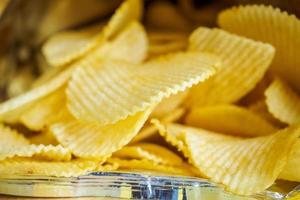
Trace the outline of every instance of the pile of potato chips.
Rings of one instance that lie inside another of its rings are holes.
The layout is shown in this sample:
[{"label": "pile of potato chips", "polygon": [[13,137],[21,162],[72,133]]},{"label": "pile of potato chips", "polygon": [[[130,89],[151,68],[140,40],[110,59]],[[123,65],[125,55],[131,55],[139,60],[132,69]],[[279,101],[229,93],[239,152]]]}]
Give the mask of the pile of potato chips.
[{"label": "pile of potato chips", "polygon": [[266,6],[244,6],[228,9],[218,14],[219,28],[198,27],[190,33],[180,32],[146,31],[140,21],[143,13],[142,0],[125,0],[107,22],[79,30],[72,30],[60,32],[51,36],[42,47],[42,53],[52,68],[34,82],[32,89],[23,94],[0,104],[0,177],[19,175],[39,175],[65,177],[77,176],[96,171],[112,171],[117,170],[151,172],[175,175],[202,177],[223,185],[228,191],[245,195],[261,192],[269,187],[278,179],[300,182],[300,80],[300,20],[278,9]]}]

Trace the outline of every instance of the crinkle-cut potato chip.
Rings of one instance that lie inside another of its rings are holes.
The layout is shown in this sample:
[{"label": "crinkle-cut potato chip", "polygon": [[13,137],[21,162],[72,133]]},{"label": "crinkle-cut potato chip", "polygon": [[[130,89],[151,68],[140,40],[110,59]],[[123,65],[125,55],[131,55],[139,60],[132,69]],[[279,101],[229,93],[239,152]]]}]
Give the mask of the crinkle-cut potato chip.
[{"label": "crinkle-cut potato chip", "polygon": [[68,85],[67,92],[67,106],[71,113],[78,119],[91,122],[96,122],[102,125],[117,123],[116,122],[143,110],[148,107],[158,103],[163,99],[177,93],[185,90],[193,85],[205,80],[215,73],[215,68],[220,62],[217,57],[207,54],[192,52],[187,53],[179,53],[171,54],[153,59],[141,65],[114,60],[105,60],[100,63],[96,62],[86,63],[86,67],[77,68],[74,72],[71,80]]},{"label": "crinkle-cut potato chip", "polygon": [[94,26],[77,31],[76,30],[72,31],[67,31],[55,34],[47,40],[47,42],[43,45],[42,50],[45,57],[47,61],[51,66],[56,67],[61,66],[67,64],[76,59],[82,56],[97,45],[103,38],[102,32],[102,28],[99,24],[98,26]]},{"label": "crinkle-cut potato chip", "polygon": [[269,122],[257,114],[245,108],[239,106],[226,104],[228,105],[220,105],[210,106],[198,108],[192,108],[185,121],[187,125],[193,126],[231,135],[247,137],[267,135],[276,132],[277,129]]},{"label": "crinkle-cut potato chip", "polygon": [[275,50],[271,45],[255,41],[229,33],[220,29],[212,29],[201,27],[193,32],[189,40],[189,49],[193,51],[199,51],[211,53],[216,55],[223,59],[223,63],[217,73],[212,77],[203,83],[197,85],[192,88],[187,103],[188,106],[193,106],[198,107],[217,104],[230,103],[236,102],[254,88],[257,83],[262,79],[270,64],[274,56]]},{"label": "crinkle-cut potato chip", "polygon": [[66,105],[65,87],[62,87],[62,88],[48,95],[40,100],[36,102],[20,116],[20,122],[30,129],[33,130],[37,131],[42,130],[49,126],[51,124],[57,122],[61,120],[72,119],[72,117],[67,108]]},{"label": "crinkle-cut potato chip", "polygon": [[32,136],[27,139],[29,140],[31,144],[35,144],[37,145],[41,144],[48,145],[58,145],[58,142],[52,132],[48,130],[46,130],[38,134]]},{"label": "crinkle-cut potato chip", "polygon": [[16,131],[5,126],[0,124],[0,161],[8,158],[17,157],[29,157],[34,156],[45,159],[52,160],[71,160],[71,152],[67,149],[64,148],[60,145],[56,146],[50,145],[38,145],[30,144],[30,141],[21,134]]},{"label": "crinkle-cut potato chip", "polygon": [[295,91],[286,83],[282,80],[278,78],[272,82],[272,83],[265,92],[267,106],[270,113],[279,120],[288,124],[296,124],[300,122],[300,95]]},{"label": "crinkle-cut potato chip", "polygon": [[67,161],[46,161],[38,160],[27,158],[14,158],[12,159],[8,159],[0,162],[0,176],[25,175],[41,175],[45,176],[66,177],[75,177],[86,174],[92,171],[98,167],[101,163],[95,161],[83,160],[79,159],[66,162]]},{"label": "crinkle-cut potato chip", "polygon": [[177,166],[183,164],[183,160],[180,157],[170,150],[162,146],[156,144],[150,143],[138,143],[130,146],[126,146],[121,149],[113,154],[113,157],[117,157],[123,159],[140,159],[140,160],[144,159],[149,160],[156,163],[167,165]]},{"label": "crinkle-cut potato chip", "polygon": [[155,172],[166,174],[178,175],[189,176],[195,176],[195,174],[191,167],[189,165],[175,166],[159,164],[146,159],[140,160],[134,160],[136,159],[128,160],[116,158],[109,158],[108,161],[110,163],[115,163],[119,166],[118,170],[123,170],[138,171],[142,171],[151,172],[155,174]]},{"label": "crinkle-cut potato chip", "polygon": [[300,135],[300,126],[293,126],[270,135],[246,139],[219,134],[202,129],[198,129],[176,124],[168,124],[164,125],[160,124],[161,126],[165,126],[164,130],[174,131],[181,134],[184,142],[188,150],[189,159],[200,172],[215,182],[224,184],[227,190],[239,194],[246,195],[261,192],[273,184],[285,166]]},{"label": "crinkle-cut potato chip", "polygon": [[135,136],[142,127],[146,121],[150,114],[153,109],[151,106],[144,111],[139,112],[135,115],[119,121],[117,123],[104,126],[97,123],[89,122],[91,123],[73,120],[64,122],[63,121],[52,126],[51,125],[51,130],[56,137],[60,144],[71,150],[74,155],[81,158],[87,158],[100,160],[104,160],[108,157],[114,152],[120,149],[129,143],[131,139]]},{"label": "crinkle-cut potato chip", "polygon": [[[151,137],[156,134],[158,130],[153,124],[149,124],[149,125],[144,126],[138,134],[132,139],[131,143],[136,143],[147,139]],[[178,120],[185,114],[186,110],[187,109],[181,108],[177,108],[165,116],[161,119],[160,120],[164,122],[174,122]]]},{"label": "crinkle-cut potato chip", "polygon": [[164,54],[168,53],[172,53],[173,52],[185,50],[187,46],[187,41],[183,40],[178,40],[180,41],[173,41],[165,43],[150,43],[149,48],[149,57],[153,57]]},{"label": "crinkle-cut potato chip", "polygon": [[108,59],[116,59],[123,60],[134,63],[139,63],[145,59],[147,55],[148,49],[148,39],[145,31],[143,27],[138,21],[133,21],[127,25],[122,32],[120,32],[116,38],[112,41],[108,41],[98,48],[92,53],[97,56]]},{"label": "crinkle-cut potato chip", "polygon": [[300,144],[300,137],[296,143],[297,144],[293,147],[293,151],[291,155],[288,159],[287,163],[282,171],[279,176],[279,179],[282,179],[292,181],[300,182]]},{"label": "crinkle-cut potato chip", "polygon": [[164,122],[161,123],[159,120],[156,119],[152,119],[151,122],[158,130],[160,135],[170,144],[176,147],[179,152],[183,152],[181,153],[185,156],[183,157],[189,158],[189,153],[186,145],[184,141],[184,132],[181,131],[181,127],[177,128],[176,125],[172,126],[164,126],[162,123],[166,123]]},{"label": "crinkle-cut potato chip", "polygon": [[235,7],[221,12],[218,17],[218,24],[226,30],[257,40],[272,44],[276,49],[276,54],[273,62],[272,63],[271,69],[286,80],[294,87],[300,91],[300,60],[298,53],[300,50],[300,21],[295,15],[290,15],[286,12],[281,12],[278,8],[274,8],[270,6],[256,5],[245,6]]},{"label": "crinkle-cut potato chip", "polygon": [[141,19],[143,12],[143,1],[141,0],[125,0],[115,12],[111,18],[106,26],[104,27],[103,32],[105,38],[110,39],[114,38],[115,36],[121,32],[123,28],[127,26],[130,22],[134,21],[138,21]]},{"label": "crinkle-cut potato chip", "polygon": [[151,116],[149,117],[158,118],[160,119],[166,116],[170,113],[171,113],[175,110],[183,103],[186,98],[188,94],[188,91],[183,91],[164,99],[157,105],[151,114]]},{"label": "crinkle-cut potato chip", "polygon": [[6,121],[4,122],[14,123],[18,122],[20,115],[23,113],[32,106],[35,102],[57,90],[65,84],[69,79],[73,70],[73,68],[68,68],[52,79],[45,83],[37,87],[32,89],[25,93],[21,95],[4,102],[0,104],[0,121]]}]

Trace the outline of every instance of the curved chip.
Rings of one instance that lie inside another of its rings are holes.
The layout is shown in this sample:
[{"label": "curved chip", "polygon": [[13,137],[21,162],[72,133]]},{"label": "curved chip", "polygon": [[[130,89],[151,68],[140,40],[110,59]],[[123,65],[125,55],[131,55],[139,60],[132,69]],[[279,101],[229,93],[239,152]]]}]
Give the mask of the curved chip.
[{"label": "curved chip", "polygon": [[298,53],[300,50],[300,20],[295,16],[279,10],[278,8],[274,8],[270,6],[258,5],[250,5],[246,6],[242,6],[229,9],[224,11],[219,14],[218,21],[219,25],[226,30],[257,40],[266,42],[272,44],[276,49],[276,54],[271,67],[272,70],[281,76],[286,80],[294,87],[300,90],[300,78],[299,80],[300,72],[300,60]]},{"label": "curved chip", "polygon": [[247,139],[238,138],[215,133],[202,129],[189,128],[182,125],[172,124],[166,124],[164,129],[170,131],[175,131],[175,134],[181,133],[184,142],[188,150],[188,155],[193,164],[199,169],[201,173],[208,177],[215,182],[224,184],[229,191],[239,194],[246,195],[261,192],[273,184],[285,166],[300,133],[300,127],[290,127],[270,135]]},{"label": "curved chip", "polygon": [[143,27],[138,21],[133,21],[127,25],[122,32],[120,32],[118,36],[112,41],[108,41],[94,51],[91,56],[97,56],[107,59],[116,59],[123,60],[134,63],[139,63],[145,59],[147,55],[148,49],[148,39],[145,31]]},{"label": "curved chip", "polygon": [[73,70],[73,68],[68,68],[55,77],[49,81],[21,95],[4,102],[0,105],[0,121],[4,121],[6,122],[13,123],[18,122],[20,115],[23,113],[32,106],[35,102],[57,90],[65,84],[69,79]]},{"label": "curved chip", "polygon": [[82,56],[86,53],[93,48],[103,40],[103,36],[101,31],[102,27],[100,26],[95,26],[91,27],[78,31],[67,31],[56,34],[48,39],[46,43],[42,46],[42,51],[48,63],[52,66],[56,67],[61,66],[67,64],[76,59]]},{"label": "curved chip", "polygon": [[25,158],[17,158],[15,159],[8,159],[0,162],[0,176],[24,175],[39,175],[43,176],[66,177],[76,177],[87,174],[97,168],[100,163],[95,161],[83,160],[77,159],[79,160],[73,160],[68,162],[64,161],[57,161],[55,162],[51,161],[47,161],[37,160]]},{"label": "curved chip", "polygon": [[[33,157],[36,158],[44,160],[57,161],[70,161],[72,157],[71,151],[67,149],[60,145],[55,145],[57,146],[51,145],[45,145],[41,144],[39,145],[30,145],[27,149],[27,151],[32,152],[33,152]],[[25,156],[19,155],[20,157],[24,157]]]},{"label": "curved chip", "polygon": [[198,107],[210,105],[235,102],[252,90],[255,86],[263,77],[272,61],[275,51],[271,45],[258,42],[223,31],[219,29],[212,29],[200,27],[191,34],[189,41],[189,49],[193,51],[202,51],[215,54],[216,55],[223,59],[223,64],[215,75],[203,83],[199,84],[192,88],[187,103],[188,106],[193,106]]},{"label": "curved chip", "polygon": [[138,21],[141,19],[143,12],[143,1],[141,0],[125,0],[121,5],[115,12],[111,18],[106,26],[104,27],[103,32],[105,38],[110,39],[114,38],[117,34],[122,31],[123,28],[127,26],[130,22],[134,21]]},{"label": "curved chip", "polygon": [[[153,124],[150,124],[142,128],[140,132],[132,139],[131,143],[134,143],[142,141],[147,139],[150,138],[156,134],[158,130]],[[171,112],[165,116],[161,119],[160,120],[164,122],[174,122],[178,120],[185,114],[186,110],[187,109],[181,108],[177,108],[177,109]]]},{"label": "curved chip", "polygon": [[38,131],[44,129],[51,124],[56,122],[62,119],[64,120],[69,119],[67,118],[72,119],[72,117],[69,113],[67,108],[66,107],[65,87],[62,88],[48,95],[40,100],[36,102],[27,110],[20,117],[20,122],[24,124],[27,127],[32,130]]},{"label": "curved chip", "polygon": [[245,108],[233,105],[217,105],[215,106],[211,106],[200,108],[192,108],[185,121],[187,125],[193,126],[231,135],[251,137],[254,136],[259,136],[266,135],[274,133],[277,129],[273,125],[263,118],[255,113]]},{"label": "curved chip", "polygon": [[67,103],[69,111],[78,119],[98,123],[103,125],[108,124],[112,124],[145,109],[147,107],[159,103],[161,100],[179,92],[185,90],[193,85],[205,80],[215,72],[215,66],[219,64],[219,60],[215,57],[207,54],[190,52],[191,53],[183,53],[171,54],[154,59],[141,66],[119,61],[107,60],[101,63],[97,62],[86,63],[86,67],[77,68],[73,75],[72,79],[69,83],[67,90]]},{"label": "curved chip", "polygon": [[152,173],[159,173],[175,175],[188,176],[195,176],[195,174],[192,169],[189,165],[175,166],[165,165],[156,163],[145,159],[143,160],[126,160],[115,158],[112,158],[108,159],[108,162],[113,163],[117,163],[118,167],[119,166],[118,170],[130,170],[131,172],[136,170],[137,171],[144,171]]},{"label": "curved chip", "polygon": [[108,157],[114,152],[120,149],[124,146],[129,143],[131,139],[135,136],[144,124],[151,112],[153,108],[147,108],[145,111],[137,113],[136,115],[128,117],[124,120],[118,121],[117,123],[104,126],[100,125],[97,123],[89,123],[75,120],[63,122],[58,123],[51,126],[51,130],[56,137],[59,143],[71,150],[74,155],[81,158],[88,158],[100,160],[104,160]]},{"label": "curved chip", "polygon": [[58,142],[52,132],[48,130],[47,130],[45,131],[44,131],[40,133],[30,137],[27,139],[29,140],[31,144],[35,144],[37,145],[41,144],[48,145],[52,144],[53,145],[58,145]]},{"label": "curved chip", "polygon": [[269,111],[275,118],[279,119],[279,120],[288,124],[297,124],[300,120],[300,98],[299,94],[295,92],[292,88],[288,87],[290,86],[282,80],[277,78],[272,83],[267,89],[265,92],[266,99],[266,103]]},{"label": "curved chip", "polygon": [[177,155],[168,149],[162,146],[156,144],[148,143],[138,143],[133,145],[124,147],[118,151],[113,154],[113,157],[117,157],[123,159],[137,159],[141,160],[144,159],[149,160],[155,163],[174,166],[182,165],[183,164],[183,160]]},{"label": "curved chip", "polygon": [[287,163],[282,171],[279,176],[279,179],[282,179],[292,181],[300,182],[300,144],[300,140],[299,138],[294,147],[293,146],[293,151],[291,155],[288,159]]}]

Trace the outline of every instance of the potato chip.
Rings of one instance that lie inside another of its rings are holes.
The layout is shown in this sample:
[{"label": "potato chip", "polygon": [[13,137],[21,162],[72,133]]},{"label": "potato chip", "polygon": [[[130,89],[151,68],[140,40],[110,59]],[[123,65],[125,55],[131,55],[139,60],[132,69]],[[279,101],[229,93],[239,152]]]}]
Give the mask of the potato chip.
[{"label": "potato chip", "polygon": [[66,103],[65,91],[65,87],[62,88],[48,95],[35,103],[25,112],[20,116],[20,121],[27,127],[32,130],[38,131],[44,129],[51,124],[63,119],[64,120],[69,119],[67,118],[72,119],[72,117],[69,113],[65,105]]},{"label": "potato chip", "polygon": [[60,74],[49,81],[19,96],[18,96],[0,104],[0,121],[4,121],[6,122],[13,123],[18,122],[19,118],[22,113],[28,109],[37,101],[60,88],[61,87],[67,82],[71,75],[72,69],[73,68],[69,68],[64,71],[60,73]]},{"label": "potato chip", "polygon": [[[173,131],[176,133],[169,133],[174,135],[181,133],[184,142],[188,150],[188,155],[192,163],[199,169],[201,173],[208,177],[215,182],[224,184],[226,189],[237,194],[241,194],[246,195],[261,192],[273,184],[276,179],[283,169],[300,134],[300,127],[290,127],[270,135],[245,139],[219,134],[202,129],[198,129],[175,124],[166,124],[164,129],[168,131]],[[165,126],[161,124],[159,126]]]},{"label": "potato chip", "polygon": [[275,52],[274,48],[271,45],[258,42],[232,34],[219,29],[211,29],[200,27],[191,34],[189,42],[189,49],[193,51],[202,51],[215,54],[223,59],[223,64],[216,75],[203,83],[199,84],[192,88],[188,100],[187,105],[197,107],[217,104],[237,102],[242,97],[254,88],[257,83],[262,79],[272,60]]},{"label": "potato chip", "polygon": [[[32,152],[34,157],[39,159],[55,161],[70,161],[72,156],[71,151],[67,149],[60,145],[55,145],[57,146],[51,145],[45,145],[41,144],[39,145],[30,145],[27,149],[27,151]],[[25,157],[21,155],[20,155],[18,156]]]},{"label": "potato chip", "polygon": [[300,59],[297,52],[300,52],[300,20],[296,18],[296,16],[281,11],[277,8],[272,8],[271,6],[255,5],[245,6],[237,7],[223,11],[218,18],[218,22],[221,27],[229,31],[251,38],[272,44],[276,49],[276,54],[271,67],[272,70],[281,76],[286,80],[294,87],[300,90],[300,81],[299,77],[300,73]]},{"label": "potato chip", "polygon": [[116,163],[105,163],[101,165],[99,165],[97,166],[95,170],[94,168],[94,172],[101,172],[112,171],[116,171],[119,167],[120,166]]},{"label": "potato chip", "polygon": [[147,55],[148,47],[148,41],[146,33],[143,27],[138,21],[133,21],[127,25],[122,32],[120,32],[118,36],[113,40],[105,43],[100,47],[96,49],[92,56],[97,56],[108,59],[116,59],[123,60],[134,63],[139,63],[145,59]]},{"label": "potato chip", "polygon": [[[29,146],[30,144],[28,140],[21,134],[14,130],[1,124],[0,125],[0,160],[4,160],[4,159],[12,157],[18,154],[20,151],[21,150]],[[25,155],[31,156],[32,154],[29,152],[24,152]]]},{"label": "potato chip", "polygon": [[96,122],[103,125],[112,124],[145,109],[147,107],[158,103],[163,99],[168,97],[173,94],[183,91],[195,84],[205,80],[215,72],[215,67],[220,62],[216,57],[206,54],[190,52],[191,53],[181,53],[171,54],[154,59],[141,66],[119,61],[107,60],[101,63],[97,62],[86,63],[86,67],[78,68],[74,71],[72,79],[69,83],[67,90],[68,110],[78,119],[92,122]]},{"label": "potato chip", "polygon": [[101,42],[104,38],[101,31],[102,27],[100,26],[95,26],[91,27],[78,31],[67,31],[56,34],[53,36],[43,45],[42,50],[45,57],[47,61],[52,66],[56,67],[61,66],[67,64],[76,59],[82,56]]},{"label": "potato chip", "polygon": [[181,165],[183,164],[183,160],[177,155],[168,149],[162,146],[156,144],[150,143],[138,143],[133,145],[124,147],[118,151],[113,154],[113,157],[117,157],[123,159],[138,159],[140,160],[145,159],[160,164],[176,166]]},{"label": "potato chip", "polygon": [[270,113],[279,120],[288,124],[297,124],[300,120],[300,97],[296,91],[289,87],[289,85],[282,80],[281,79],[277,79],[272,82],[272,83],[266,91],[265,90],[266,102],[267,106]]},{"label": "potato chip", "polygon": [[291,155],[288,159],[287,163],[282,171],[279,176],[279,179],[282,179],[292,181],[300,182],[300,167],[299,169],[300,163],[300,140],[299,138],[294,147],[293,146],[293,151]]},{"label": "potato chip", "polygon": [[14,159],[8,159],[0,162],[0,176],[25,175],[40,175],[44,176],[67,177],[75,177],[86,174],[92,171],[97,168],[100,163],[95,161],[83,160],[77,159],[79,160],[73,160],[68,162],[62,161],[58,162],[37,160],[25,158],[16,158]]},{"label": "potato chip", "polygon": [[185,165],[179,166],[174,166],[159,164],[145,159],[143,160],[126,160],[115,158],[111,158],[107,161],[113,163],[117,163],[119,166],[118,170],[123,170],[138,171],[143,171],[150,172],[155,174],[155,172],[166,174],[174,175],[191,176],[196,176],[193,172],[189,167]]},{"label": "potato chip", "polygon": [[127,26],[127,24],[128,24],[133,21],[137,21],[141,19],[143,11],[143,1],[139,0],[125,0],[121,5],[115,12],[111,18],[108,23],[104,28],[103,33],[105,38],[111,39],[121,32],[123,28]]},{"label": "potato chip", "polygon": [[[150,124],[145,126],[144,126],[138,134],[132,139],[131,143],[134,143],[146,140],[146,139],[150,138],[156,134],[158,130],[154,125]],[[186,110],[183,108],[177,108],[177,109],[173,111],[167,115],[165,116],[161,119],[160,120],[164,122],[174,122],[178,120],[185,114]]]},{"label": "potato chip", "polygon": [[104,160],[108,157],[114,152],[120,149],[124,146],[129,143],[131,139],[135,136],[144,124],[153,108],[148,108],[144,111],[140,112],[133,116],[131,116],[114,124],[103,126],[96,123],[91,123],[73,120],[71,121],[62,122],[55,124],[51,126],[51,130],[61,144],[71,150],[74,155],[81,158],[88,158],[100,160]]},{"label": "potato chip", "polygon": [[249,137],[267,135],[273,133],[277,130],[273,125],[263,118],[255,113],[245,108],[233,105],[221,105],[211,106],[200,108],[192,108],[185,121],[187,125],[195,126],[201,128],[207,129],[213,131],[232,135]]}]

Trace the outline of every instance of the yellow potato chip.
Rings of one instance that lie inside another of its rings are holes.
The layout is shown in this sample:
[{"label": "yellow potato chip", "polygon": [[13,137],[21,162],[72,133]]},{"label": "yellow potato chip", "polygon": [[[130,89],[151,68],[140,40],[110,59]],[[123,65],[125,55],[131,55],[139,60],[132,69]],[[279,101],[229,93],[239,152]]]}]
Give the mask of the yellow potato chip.
[{"label": "yellow potato chip", "polygon": [[[290,127],[270,135],[245,139],[219,134],[202,129],[198,129],[175,124],[166,124],[164,129],[168,131],[173,131],[176,133],[169,133],[174,135],[181,133],[184,142],[188,150],[188,155],[191,162],[198,168],[200,172],[215,182],[224,184],[227,190],[239,194],[246,195],[261,192],[273,184],[283,169],[300,134],[300,127]],[[165,126],[161,124],[159,126]]]},{"label": "yellow potato chip", "polygon": [[269,122],[260,116],[253,112],[245,108],[233,105],[221,105],[211,106],[199,108],[192,108],[185,121],[187,125],[195,126],[201,128],[222,133],[239,136],[246,136],[246,137],[267,135],[274,133],[277,129]]},{"label": "yellow potato chip", "polygon": [[159,103],[161,100],[179,92],[185,90],[193,85],[205,80],[215,72],[215,66],[219,64],[219,60],[216,57],[206,54],[190,52],[191,53],[179,53],[166,55],[149,61],[143,65],[136,65],[120,61],[106,60],[100,63],[96,62],[86,63],[86,67],[77,68],[73,75],[72,79],[69,83],[66,93],[67,93],[68,108],[73,115],[78,119],[93,122],[97,122],[102,125],[114,123],[145,109],[147,107]]},{"label": "yellow potato chip", "polygon": [[137,21],[141,19],[143,12],[143,1],[141,0],[125,0],[115,12],[111,18],[108,23],[104,28],[103,33],[105,38],[110,39],[114,38],[117,34],[122,31],[123,28],[127,26],[127,24],[128,24],[133,21]]},{"label": "yellow potato chip", "polygon": [[[153,125],[151,124],[144,126],[138,134],[132,139],[131,143],[134,143],[142,141],[147,139],[150,138],[156,134],[158,129]],[[183,108],[177,108],[177,109],[168,114],[161,119],[160,120],[164,122],[174,122],[178,120],[185,114],[186,110]]]},{"label": "yellow potato chip", "polygon": [[[21,134],[14,130],[1,124],[0,125],[0,160],[3,160],[7,158],[13,157],[19,154],[22,150],[30,145],[29,141]],[[26,155],[29,156],[33,155],[29,152],[22,152]]]},{"label": "yellow potato chip", "polygon": [[44,176],[67,177],[75,177],[86,174],[92,171],[97,168],[100,163],[95,161],[83,160],[77,159],[79,160],[73,160],[68,162],[64,161],[55,161],[57,162],[49,161],[44,161],[25,158],[17,158],[15,159],[8,159],[0,162],[0,176],[25,175],[40,175]]},{"label": "yellow potato chip", "polygon": [[292,181],[300,182],[300,144],[300,140],[299,138],[294,147],[293,146],[293,151],[291,155],[288,159],[287,163],[282,171],[279,176],[279,179],[282,179]]},{"label": "yellow potato chip", "polygon": [[297,124],[300,120],[300,98],[299,94],[295,91],[286,83],[282,80],[277,78],[272,83],[265,92],[267,106],[270,113],[279,120],[288,124]]},{"label": "yellow potato chip", "polygon": [[124,147],[118,151],[113,154],[113,157],[117,157],[123,159],[137,159],[141,160],[144,159],[149,160],[156,163],[175,166],[182,165],[183,161],[180,157],[168,149],[162,146],[156,144],[150,143],[138,143],[133,145]]},{"label": "yellow potato chip", "polygon": [[30,141],[26,139],[23,135],[3,125],[0,125],[0,161],[8,158],[17,157],[29,157],[34,156],[45,159],[50,160],[71,160],[71,152],[67,149],[66,149],[59,145],[58,146],[48,145],[38,145],[30,144]]},{"label": "yellow potato chip", "polygon": [[70,77],[72,72],[72,68],[68,68],[57,76],[45,83],[19,96],[18,96],[0,104],[0,121],[4,121],[6,122],[13,123],[18,122],[19,118],[21,114],[32,106],[35,102],[57,90],[61,87],[67,82]]},{"label": "yellow potato chip", "polygon": [[156,163],[145,159],[143,160],[127,160],[115,158],[111,158],[107,161],[113,163],[117,163],[119,166],[118,170],[122,170],[139,171],[144,171],[152,173],[160,173],[174,175],[191,176],[195,176],[192,169],[187,166],[189,165],[175,166],[165,165]]},{"label": "yellow potato chip", "polygon": [[118,36],[113,40],[105,43],[100,47],[96,49],[91,56],[97,56],[107,59],[118,59],[123,60],[134,63],[139,63],[145,59],[147,55],[148,47],[148,41],[146,33],[143,27],[138,21],[133,21],[127,25],[122,32],[120,32]]},{"label": "yellow potato chip", "polygon": [[186,98],[188,94],[188,91],[183,91],[162,100],[155,108],[151,114],[151,117],[160,119],[172,112],[182,104]]},{"label": "yellow potato chip", "polygon": [[275,51],[271,45],[258,42],[232,34],[219,29],[211,29],[200,27],[191,34],[189,42],[189,49],[192,51],[202,51],[212,53],[217,55],[223,59],[223,64],[216,75],[203,83],[199,84],[192,88],[187,103],[188,106],[198,106],[196,107],[218,104],[235,102],[252,90],[255,86],[263,77],[272,61]]},{"label": "yellow potato chip", "polygon": [[119,167],[120,166],[116,163],[105,163],[101,165],[98,165],[94,170],[94,172],[101,172],[112,171],[116,171]]},{"label": "yellow potato chip", "polygon": [[89,27],[79,31],[67,31],[56,34],[53,36],[43,45],[42,50],[45,57],[48,63],[52,66],[56,67],[61,66],[67,64],[76,59],[82,56],[101,42],[104,38],[102,34],[102,28],[99,24],[98,26]]},{"label": "yellow potato chip", "polygon": [[224,11],[218,16],[218,22],[221,27],[229,31],[251,38],[272,44],[276,49],[276,54],[271,67],[272,70],[277,73],[285,79],[294,87],[300,90],[300,78],[299,80],[300,72],[300,59],[297,52],[300,52],[300,20],[295,16],[279,10],[278,8],[274,8],[270,6],[256,5],[250,5],[248,6],[244,6],[232,8]]},{"label": "yellow potato chip", "polygon": [[20,117],[20,121],[27,127],[32,130],[38,131],[44,129],[51,124],[63,119],[64,120],[69,119],[67,118],[72,119],[72,117],[69,113],[66,107],[65,87],[62,88],[48,95],[40,100],[36,102],[27,110]]},{"label": "yellow potato chip", "polygon": [[148,108],[144,111],[140,112],[133,116],[131,116],[114,124],[103,126],[96,123],[89,123],[75,120],[57,123],[52,126],[51,130],[61,144],[71,150],[74,155],[81,158],[88,158],[100,160],[104,160],[108,157],[114,152],[120,149],[124,146],[129,143],[131,139],[135,136],[144,124],[153,108]]}]

